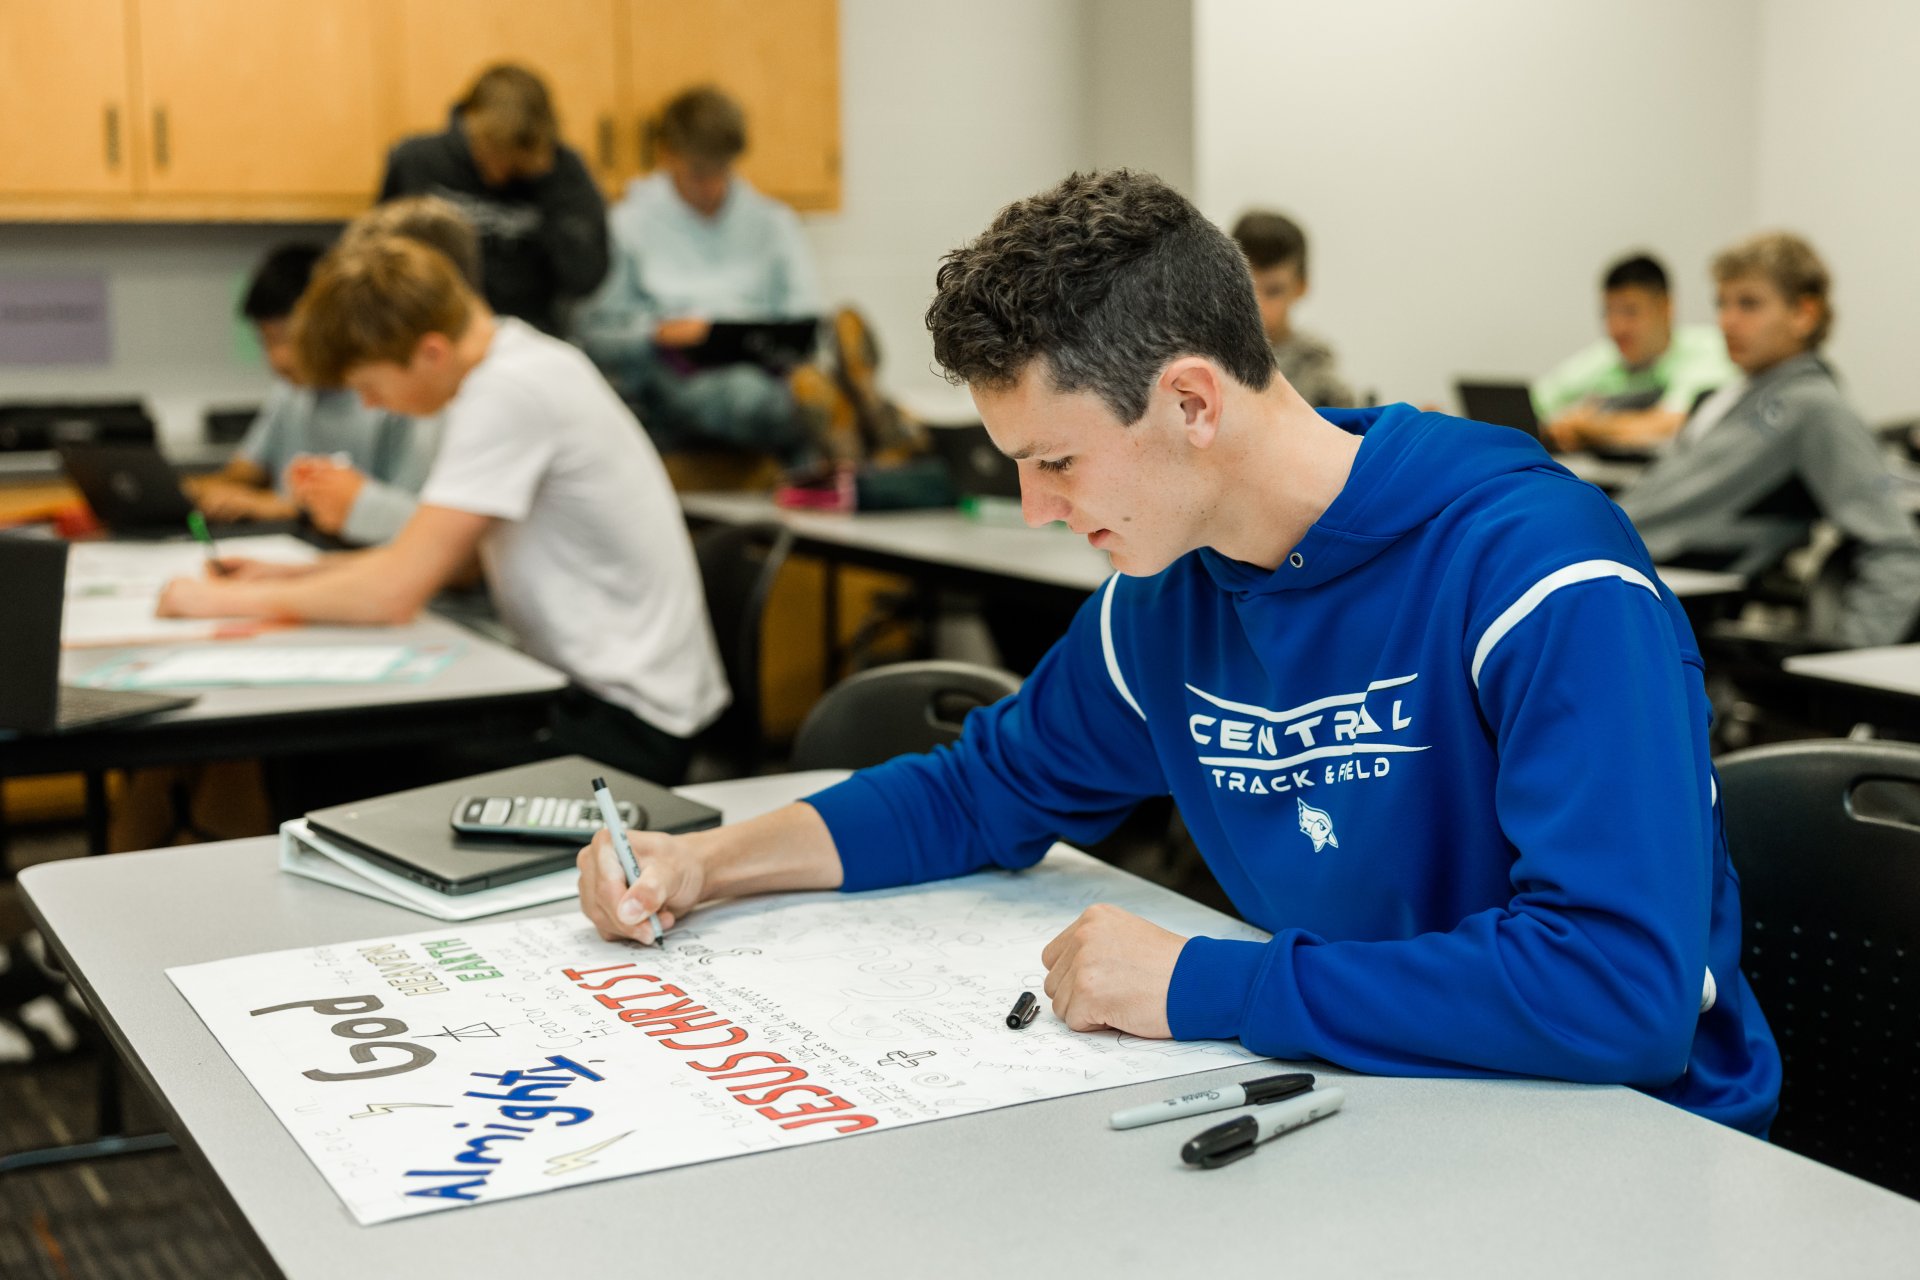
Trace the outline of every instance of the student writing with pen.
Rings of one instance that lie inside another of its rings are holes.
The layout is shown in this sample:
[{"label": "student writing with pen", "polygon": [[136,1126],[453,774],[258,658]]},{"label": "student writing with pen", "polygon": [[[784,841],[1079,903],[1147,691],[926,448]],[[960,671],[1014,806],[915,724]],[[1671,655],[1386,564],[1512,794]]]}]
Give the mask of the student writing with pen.
[{"label": "student writing with pen", "polygon": [[296,567],[238,563],[230,578],[176,579],[163,592],[162,612],[186,616],[272,617],[343,623],[388,624],[409,620],[477,556],[497,608],[528,651],[574,678],[553,725],[562,746],[657,781],[677,783],[691,754],[691,738],[717,716],[729,697],[688,536],[658,455],[630,414],[582,353],[522,321],[494,316],[444,255],[411,238],[349,236],[318,268],[294,318],[302,367],[351,388],[369,404],[415,418],[444,414],[443,442],[414,514],[387,545]]},{"label": "student writing with pen", "polygon": [[1687,620],[1618,510],[1520,434],[1398,407],[1313,411],[1273,367],[1244,257],[1188,201],[1154,178],[1125,172],[1079,175],[1004,210],[981,237],[946,257],[928,316],[937,360],[969,388],[994,443],[1018,461],[1028,521],[1062,520],[1109,554],[1119,573],[1097,591],[1017,695],[971,715],[956,745],[892,761],[761,819],[683,837],[633,835],[639,877],[628,889],[604,834],[580,854],[582,908],[604,936],[645,939],[709,900],[771,890],[871,888],[1035,863],[1055,839],[1096,840],[1145,797],[1172,792],[1206,860],[1242,915],[1274,934],[1268,943],[1180,936],[1118,908],[1093,905],[1040,951],[1053,1011],[1075,1030],[1110,1027],[1144,1037],[1236,1038],[1260,1053],[1400,1075],[1518,1075],[1626,1084],[1725,1124],[1764,1134],[1778,1098],[1780,1056],[1739,966],[1740,913],[1707,745],[1708,701]]}]

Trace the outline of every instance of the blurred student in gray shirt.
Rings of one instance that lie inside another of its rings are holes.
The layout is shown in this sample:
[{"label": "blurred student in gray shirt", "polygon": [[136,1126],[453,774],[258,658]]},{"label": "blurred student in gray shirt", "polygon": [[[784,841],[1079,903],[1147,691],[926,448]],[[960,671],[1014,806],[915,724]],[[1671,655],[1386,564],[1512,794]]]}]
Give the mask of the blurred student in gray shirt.
[{"label": "blurred student in gray shirt", "polygon": [[253,327],[277,382],[227,466],[197,490],[197,503],[208,516],[221,520],[290,520],[305,513],[319,529],[361,546],[387,541],[410,517],[432,459],[438,426],[364,407],[350,390],[306,385],[294,361],[289,318],[324,250],[319,245],[289,244],[272,250],[255,271],[240,310]]},{"label": "blurred student in gray shirt", "polygon": [[1832,371],[1819,353],[1833,323],[1828,270],[1809,244],[1790,233],[1754,235],[1720,254],[1713,262],[1720,324],[1730,357],[1743,375],[1701,402],[1671,445],[1620,502],[1657,562],[1700,552],[1737,552],[1764,539],[1806,529],[1807,512],[1768,513],[1772,498],[1800,483],[1818,514],[1859,545],[1852,580],[1844,594],[1835,633],[1822,639],[1848,648],[1903,641],[1920,609],[1920,539],[1868,427],[1844,399]]}]

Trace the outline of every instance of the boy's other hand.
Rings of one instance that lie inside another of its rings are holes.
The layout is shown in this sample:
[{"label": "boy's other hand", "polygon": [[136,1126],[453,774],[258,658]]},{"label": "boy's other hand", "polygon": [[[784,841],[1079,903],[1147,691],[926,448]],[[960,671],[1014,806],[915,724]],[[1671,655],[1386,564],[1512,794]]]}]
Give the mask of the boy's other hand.
[{"label": "boy's other hand", "polygon": [[578,854],[580,908],[604,939],[654,942],[646,913],[655,912],[664,931],[700,902],[706,888],[703,864],[682,838],[656,833],[630,830],[627,835],[641,874],[632,887],[626,886],[623,869],[607,832],[603,829]]},{"label": "boy's other hand", "polygon": [[159,617],[219,617],[232,615],[235,611],[231,606],[228,579],[203,578],[176,578],[167,583],[159,596],[155,612]]},{"label": "boy's other hand", "polygon": [[693,316],[662,321],[657,327],[654,336],[655,345],[665,348],[684,348],[697,346],[705,342],[711,331],[711,321]]},{"label": "boy's other hand", "polygon": [[1145,1038],[1172,1038],[1165,1006],[1174,970],[1187,939],[1111,904],[1091,905],[1043,950],[1041,958],[1048,971],[1044,986],[1055,1013],[1074,1031],[1110,1028]]},{"label": "boy's other hand", "polygon": [[228,481],[209,480],[196,487],[195,503],[206,518],[219,521],[262,520],[287,520],[295,518],[299,512],[293,503],[270,490],[236,484]]},{"label": "boy's other hand", "polygon": [[294,459],[287,470],[287,480],[295,503],[304,510],[317,528],[328,534],[337,534],[344,525],[367,479],[364,473],[351,466],[323,457],[304,455]]},{"label": "boy's other hand", "polygon": [[1549,448],[1558,451],[1570,451],[1579,449],[1591,443],[1590,436],[1598,424],[1599,415],[1591,405],[1581,404],[1567,410],[1550,422],[1542,425],[1539,435]]}]

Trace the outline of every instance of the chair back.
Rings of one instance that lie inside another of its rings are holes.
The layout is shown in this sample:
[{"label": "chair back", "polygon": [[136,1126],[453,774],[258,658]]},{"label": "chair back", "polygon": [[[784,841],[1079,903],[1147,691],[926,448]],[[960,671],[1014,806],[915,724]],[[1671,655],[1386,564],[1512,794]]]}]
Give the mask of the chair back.
[{"label": "chair back", "polygon": [[958,738],[966,713],[1017,692],[1021,679],[1008,671],[962,662],[931,660],[893,664],[857,674],[835,686],[811,709],[795,741],[789,766],[795,770],[835,768],[858,769],[883,762],[901,754],[929,751]]},{"label": "chair back", "polygon": [[1920,745],[1894,742],[1818,741],[1775,744],[1730,754],[1717,761],[1730,851],[1743,885],[1744,969],[1785,1059],[1781,1109],[1771,1134],[1779,1145],[1907,1195],[1920,1196],[1920,959]]},{"label": "chair back", "polygon": [[708,610],[733,698],[728,708],[703,737],[703,745],[719,753],[734,772],[750,775],[758,771],[764,753],[760,675],[764,611],[771,589],[791,550],[794,534],[775,521],[707,529],[693,540]]}]

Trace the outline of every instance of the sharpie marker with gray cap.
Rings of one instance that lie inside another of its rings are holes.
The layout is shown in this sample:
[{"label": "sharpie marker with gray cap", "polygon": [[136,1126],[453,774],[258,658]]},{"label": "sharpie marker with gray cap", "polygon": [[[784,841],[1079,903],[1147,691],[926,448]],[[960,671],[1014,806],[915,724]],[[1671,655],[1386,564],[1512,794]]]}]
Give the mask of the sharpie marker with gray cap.
[{"label": "sharpie marker with gray cap", "polygon": [[1254,1153],[1259,1144],[1338,1112],[1344,1103],[1344,1089],[1335,1087],[1322,1091],[1311,1091],[1206,1130],[1182,1146],[1181,1157],[1186,1163],[1209,1169],[1231,1163]]},{"label": "sharpie marker with gray cap", "polygon": [[[627,838],[624,824],[619,815],[616,804],[604,778],[595,776],[590,785],[612,845],[621,864],[628,888],[639,878],[640,870]],[[657,915],[650,911],[647,915],[654,945],[659,945],[664,937]]]},{"label": "sharpie marker with gray cap", "polygon": [[1213,1090],[1200,1091],[1115,1112],[1110,1117],[1111,1128],[1122,1130],[1219,1110],[1273,1103],[1311,1089],[1315,1082],[1311,1073],[1290,1073],[1246,1081]]}]

